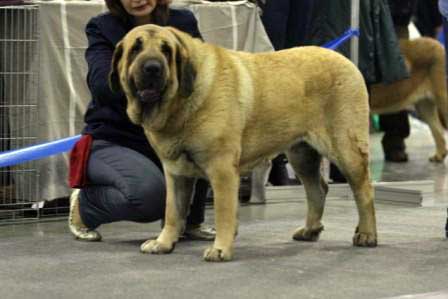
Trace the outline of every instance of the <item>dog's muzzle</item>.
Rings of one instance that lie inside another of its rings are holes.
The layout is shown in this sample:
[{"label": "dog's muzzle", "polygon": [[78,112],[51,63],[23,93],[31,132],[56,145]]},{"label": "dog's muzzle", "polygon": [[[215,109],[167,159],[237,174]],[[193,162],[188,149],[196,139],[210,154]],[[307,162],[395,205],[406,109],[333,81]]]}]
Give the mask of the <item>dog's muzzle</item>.
[{"label": "dog's muzzle", "polygon": [[137,93],[139,101],[143,104],[149,104],[157,102],[161,100],[164,86],[164,69],[163,64],[158,60],[154,59],[150,59],[142,64],[140,72],[139,81],[137,85]]}]

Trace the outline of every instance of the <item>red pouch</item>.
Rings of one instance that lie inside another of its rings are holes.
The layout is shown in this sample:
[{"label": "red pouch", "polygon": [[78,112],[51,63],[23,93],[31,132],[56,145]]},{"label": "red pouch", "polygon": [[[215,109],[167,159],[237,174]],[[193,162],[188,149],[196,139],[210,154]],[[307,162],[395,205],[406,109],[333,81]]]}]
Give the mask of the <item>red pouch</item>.
[{"label": "red pouch", "polygon": [[75,145],[70,153],[69,172],[69,186],[72,188],[80,188],[84,187],[87,183],[87,165],[90,153],[90,151],[93,139],[91,135],[83,135],[79,141]]}]

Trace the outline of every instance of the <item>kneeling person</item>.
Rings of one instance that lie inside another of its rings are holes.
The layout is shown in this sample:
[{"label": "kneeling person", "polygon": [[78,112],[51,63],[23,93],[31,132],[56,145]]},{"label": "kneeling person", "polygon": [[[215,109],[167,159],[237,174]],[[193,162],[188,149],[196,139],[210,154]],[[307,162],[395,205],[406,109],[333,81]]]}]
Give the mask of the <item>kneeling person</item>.
[{"label": "kneeling person", "polygon": [[[72,155],[71,168],[79,170],[71,178],[71,184],[82,189],[74,191],[71,197],[69,224],[70,231],[78,240],[97,241],[101,239],[101,235],[95,230],[102,224],[118,221],[152,222],[163,219],[165,207],[165,185],[162,167],[159,160],[144,134],[143,129],[131,123],[126,112],[126,99],[123,93],[113,93],[108,86],[108,77],[111,67],[112,56],[116,45],[126,33],[136,26],[151,23],[164,26],[171,26],[190,34],[195,37],[200,37],[195,17],[189,11],[169,9],[170,0],[106,0],[109,12],[92,18],[86,26],[88,45],[86,56],[88,67],[87,82],[92,95],[85,117],[86,126],[83,131],[83,139],[75,147],[76,153],[82,155]],[[202,229],[201,224],[204,220],[204,213],[207,184],[204,180],[196,183],[196,190],[184,234],[193,239],[214,240],[214,231],[210,229]],[[84,167],[75,168],[80,165]]]}]

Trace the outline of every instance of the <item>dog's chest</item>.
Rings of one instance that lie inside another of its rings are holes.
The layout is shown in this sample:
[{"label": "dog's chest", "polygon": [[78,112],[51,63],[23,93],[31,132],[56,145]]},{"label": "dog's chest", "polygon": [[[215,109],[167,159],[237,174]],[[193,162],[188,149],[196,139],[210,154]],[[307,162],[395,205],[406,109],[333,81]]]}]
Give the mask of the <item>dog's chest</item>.
[{"label": "dog's chest", "polygon": [[164,166],[165,170],[167,170],[173,174],[191,177],[192,176],[203,176],[203,172],[201,170],[195,162],[193,158],[193,154],[182,141],[180,138],[165,138],[161,139],[153,138],[156,136],[152,136],[150,139],[151,143],[156,151]]},{"label": "dog's chest", "polygon": [[167,170],[176,175],[191,177],[203,177],[204,175],[200,168],[198,166],[192,159],[191,154],[187,151],[183,151],[174,159],[162,159],[162,162],[166,170]]}]

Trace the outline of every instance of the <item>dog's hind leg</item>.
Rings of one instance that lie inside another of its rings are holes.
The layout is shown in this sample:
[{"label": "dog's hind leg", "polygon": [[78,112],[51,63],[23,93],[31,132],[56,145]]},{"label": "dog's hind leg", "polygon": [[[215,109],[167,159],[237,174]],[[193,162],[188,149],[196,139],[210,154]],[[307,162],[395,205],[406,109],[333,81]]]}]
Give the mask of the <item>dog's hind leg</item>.
[{"label": "dog's hind leg", "polygon": [[430,157],[430,162],[443,162],[447,154],[446,143],[444,135],[444,130],[441,122],[439,116],[435,103],[427,99],[424,99],[414,105],[419,115],[425,123],[427,123],[430,128],[433,137],[435,142],[436,148],[436,152],[434,156]]},{"label": "dog's hind leg", "polygon": [[353,129],[349,128],[345,129],[346,134],[339,135],[333,146],[333,150],[329,157],[337,166],[346,178],[353,192],[357,207],[359,216],[359,221],[353,239],[353,245],[363,247],[375,247],[377,243],[376,221],[374,205],[374,193],[370,178],[369,167],[369,154],[368,135],[366,130],[364,139],[356,132],[358,128],[354,125]]},{"label": "dog's hind leg", "polygon": [[272,166],[272,162],[269,160],[265,160],[253,169],[251,175],[251,187],[250,198],[249,202],[255,204],[264,204],[266,201],[266,194],[265,189],[266,185]]},{"label": "dog's hind leg", "polygon": [[288,160],[291,165],[304,186],[307,197],[307,201],[308,209],[305,227],[297,229],[293,235],[293,240],[304,241],[317,241],[321,232],[324,228],[321,222],[322,215],[324,210],[325,198],[328,191],[328,187],[320,172],[321,155],[307,143],[301,142],[294,145],[287,151]]},{"label": "dog's hind leg", "polygon": [[141,251],[144,253],[162,254],[172,252],[181,232],[185,229],[185,221],[188,214],[194,187],[195,179],[181,176],[170,175],[169,171],[165,171],[165,175],[167,188],[165,218],[165,223],[162,231],[156,240],[149,240],[141,245]]}]

